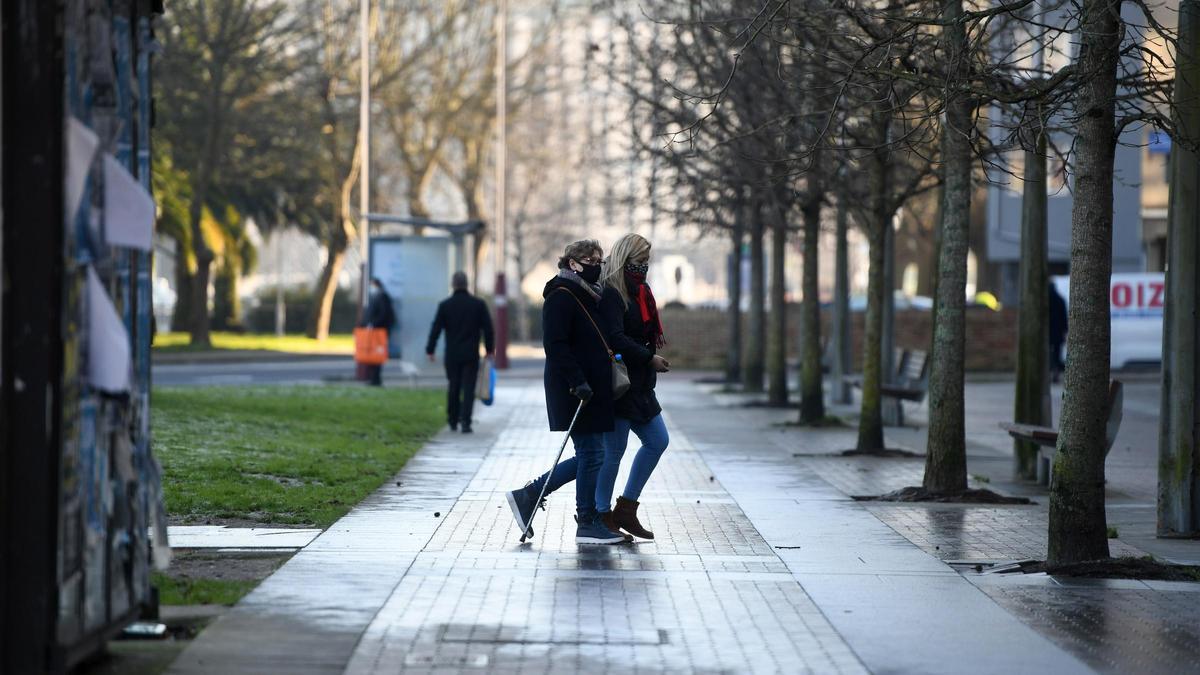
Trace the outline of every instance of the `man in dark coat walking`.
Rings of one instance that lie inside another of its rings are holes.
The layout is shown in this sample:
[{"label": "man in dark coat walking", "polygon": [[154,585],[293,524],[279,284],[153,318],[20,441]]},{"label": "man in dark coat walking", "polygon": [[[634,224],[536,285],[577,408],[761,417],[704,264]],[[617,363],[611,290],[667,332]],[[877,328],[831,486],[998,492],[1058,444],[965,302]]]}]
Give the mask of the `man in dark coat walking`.
[{"label": "man in dark coat walking", "polygon": [[1052,380],[1057,382],[1061,373],[1066,369],[1062,357],[1062,350],[1068,329],[1068,314],[1066,302],[1058,291],[1054,283],[1049,283],[1048,287],[1049,293],[1048,301],[1049,315],[1048,329],[1049,343],[1049,368]]},{"label": "man in dark coat walking", "polygon": [[458,429],[460,424],[463,433],[470,433],[476,385],[480,363],[479,344],[482,336],[488,357],[494,353],[494,335],[489,311],[485,302],[469,294],[467,276],[461,271],[454,273],[452,280],[453,295],[439,304],[426,346],[426,352],[431,363],[436,361],[434,354],[439,336],[444,329],[446,336],[444,361],[448,384],[447,403],[448,421],[451,429]]}]

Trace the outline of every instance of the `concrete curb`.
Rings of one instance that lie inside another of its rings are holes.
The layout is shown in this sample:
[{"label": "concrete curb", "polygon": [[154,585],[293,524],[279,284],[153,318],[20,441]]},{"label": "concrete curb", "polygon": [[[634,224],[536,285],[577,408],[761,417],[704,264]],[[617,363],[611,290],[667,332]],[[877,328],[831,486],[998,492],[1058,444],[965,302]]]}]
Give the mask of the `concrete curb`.
[{"label": "concrete curb", "polygon": [[349,362],[354,357],[350,354],[333,352],[307,353],[282,352],[266,350],[213,350],[198,352],[152,352],[152,365],[194,365],[232,363],[317,361],[344,358]]}]

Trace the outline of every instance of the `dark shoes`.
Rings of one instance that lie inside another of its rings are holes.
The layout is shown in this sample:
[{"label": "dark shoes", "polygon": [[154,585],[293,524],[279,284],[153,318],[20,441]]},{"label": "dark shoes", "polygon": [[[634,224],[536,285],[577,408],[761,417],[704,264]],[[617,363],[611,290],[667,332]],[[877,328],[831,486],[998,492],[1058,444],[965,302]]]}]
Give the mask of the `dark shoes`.
[{"label": "dark shoes", "polygon": [[458,429],[458,422],[456,421],[449,421],[448,425],[451,431],[457,431]]},{"label": "dark shoes", "polygon": [[473,433],[473,431],[470,422],[464,422],[462,425],[462,433],[467,434]]},{"label": "dark shoes", "polygon": [[607,524],[613,529],[623,530],[639,538],[653,540],[654,536],[653,532],[642,526],[637,517],[639,502],[622,497],[618,497],[613,511],[608,514],[604,514]]},{"label": "dark shoes", "polygon": [[524,487],[507,493],[507,500],[519,528],[524,534],[527,530],[529,536],[533,536],[532,528],[528,526],[537,505],[537,499],[540,486],[532,482]]},{"label": "dark shoes", "polygon": [[577,526],[576,543],[588,545],[607,545],[624,543],[628,541],[623,534],[611,530],[605,526],[601,518],[590,517],[579,521]]}]

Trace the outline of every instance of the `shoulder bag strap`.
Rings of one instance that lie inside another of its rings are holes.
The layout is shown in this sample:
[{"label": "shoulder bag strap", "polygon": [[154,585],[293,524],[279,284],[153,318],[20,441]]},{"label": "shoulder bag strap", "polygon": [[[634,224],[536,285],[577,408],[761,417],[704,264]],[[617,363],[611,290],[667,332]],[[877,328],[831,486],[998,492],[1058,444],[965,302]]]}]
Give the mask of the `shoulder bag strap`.
[{"label": "shoulder bag strap", "polygon": [[586,308],[575,294],[568,289],[560,287],[555,289],[557,291],[567,292],[576,302],[589,320],[593,326],[601,340],[611,360],[613,360],[613,352],[609,347],[602,333]]}]

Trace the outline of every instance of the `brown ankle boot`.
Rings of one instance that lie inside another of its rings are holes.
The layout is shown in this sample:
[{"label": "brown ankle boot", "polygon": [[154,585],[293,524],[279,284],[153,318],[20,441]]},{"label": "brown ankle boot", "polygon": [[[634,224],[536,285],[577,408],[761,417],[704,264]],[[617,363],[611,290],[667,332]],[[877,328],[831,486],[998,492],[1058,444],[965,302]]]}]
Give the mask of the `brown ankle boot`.
[{"label": "brown ankle boot", "polygon": [[632,542],[633,538],[631,535],[621,532],[620,528],[615,524],[614,520],[613,513],[609,512],[602,512],[600,516],[601,523],[608,529],[614,533],[624,537],[626,543]]},{"label": "brown ankle boot", "polygon": [[615,525],[639,538],[654,540],[654,534],[641,525],[637,517],[637,510],[639,506],[639,502],[627,499],[623,497],[618,497],[612,515],[612,521]]}]

